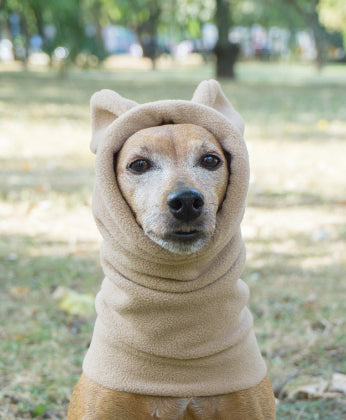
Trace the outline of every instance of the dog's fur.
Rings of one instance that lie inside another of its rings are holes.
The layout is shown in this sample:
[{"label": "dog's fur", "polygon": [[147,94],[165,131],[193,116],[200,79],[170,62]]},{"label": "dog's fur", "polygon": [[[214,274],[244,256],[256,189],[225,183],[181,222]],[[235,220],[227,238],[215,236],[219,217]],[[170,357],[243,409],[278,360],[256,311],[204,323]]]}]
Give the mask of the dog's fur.
[{"label": "dog's fur", "polygon": [[[132,136],[126,141],[119,154],[116,167],[117,179],[122,193],[135,215],[137,221],[142,227],[145,233],[155,242],[174,253],[188,253],[195,252],[205,244],[214,232],[217,211],[221,204],[226,191],[228,180],[228,174],[227,161],[219,143],[211,133],[199,126],[187,124],[165,125],[141,130]],[[181,221],[173,217],[167,204],[167,198],[170,193],[182,189],[193,189],[201,192],[204,197],[203,211],[199,217],[192,221]],[[129,166],[133,161],[143,160],[150,163],[151,167],[141,175],[136,174],[129,170]],[[205,169],[202,165],[201,159],[207,156],[216,156],[219,160],[219,164],[216,169]],[[189,233],[195,230],[200,234],[193,240],[171,237],[172,233],[177,231]]]},{"label": "dog's fur", "polygon": [[[147,235],[156,243],[175,254],[189,254],[195,252],[207,244],[214,232],[217,212],[221,206],[227,189],[230,166],[230,159],[223,151],[219,143],[212,134],[202,127],[190,124],[178,124],[153,127],[139,131],[127,140],[115,159],[115,173],[121,192],[134,214],[138,223]],[[90,380],[83,373],[73,393],[68,415],[68,420],[112,420],[147,420],[151,419],[198,420],[271,420],[275,419],[275,404],[271,384],[267,376],[255,387],[225,395],[205,397],[180,398],[138,395],[107,389]],[[169,205],[169,195],[183,191],[194,191],[197,197],[203,197],[198,203],[198,214],[191,220],[175,216],[175,209]]]},{"label": "dog's fur", "polygon": [[271,383],[267,375],[259,385],[248,389],[224,395],[205,397],[182,398],[147,396],[116,391],[105,388],[91,381],[83,373],[74,390],[69,409],[68,420],[177,420],[275,420],[275,403]]}]

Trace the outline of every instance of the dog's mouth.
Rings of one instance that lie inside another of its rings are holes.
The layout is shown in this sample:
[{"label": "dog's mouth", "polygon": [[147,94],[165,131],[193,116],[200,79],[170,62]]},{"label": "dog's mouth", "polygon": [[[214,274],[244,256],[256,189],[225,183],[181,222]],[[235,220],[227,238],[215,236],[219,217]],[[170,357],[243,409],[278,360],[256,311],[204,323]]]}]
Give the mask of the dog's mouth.
[{"label": "dog's mouth", "polygon": [[166,233],[165,238],[166,240],[183,241],[193,241],[199,239],[203,236],[203,232],[202,232],[198,230],[178,230],[172,232]]},{"label": "dog's mouth", "polygon": [[176,238],[179,239],[194,239],[200,236],[200,232],[196,230],[193,230],[188,232],[182,231],[177,231],[172,233],[171,236]]},{"label": "dog's mouth", "polygon": [[207,241],[210,236],[207,231],[203,230],[194,229],[192,227],[188,228],[180,228],[176,230],[174,229],[167,231],[162,235],[158,235],[151,231],[145,233],[155,242],[164,248],[174,253],[179,254],[190,254],[199,250]]}]

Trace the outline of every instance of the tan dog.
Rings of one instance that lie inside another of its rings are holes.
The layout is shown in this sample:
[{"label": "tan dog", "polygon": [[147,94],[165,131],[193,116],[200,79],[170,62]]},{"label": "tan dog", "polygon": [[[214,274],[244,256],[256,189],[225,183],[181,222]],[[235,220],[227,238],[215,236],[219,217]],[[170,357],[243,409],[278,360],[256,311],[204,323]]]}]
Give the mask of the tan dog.
[{"label": "tan dog", "polygon": [[[210,132],[199,126],[191,124],[170,124],[140,130],[127,139],[117,156],[114,169],[120,190],[146,235],[153,241],[174,254],[187,255],[196,252],[209,242],[215,230],[217,212],[222,206],[229,180],[230,157],[225,154],[220,144]],[[225,395],[187,398],[140,395],[108,389],[89,379],[83,373],[73,393],[68,415],[68,420],[147,420],[151,419],[182,420],[213,420],[270,420],[275,419],[275,403],[271,385],[267,375],[257,386]]]}]

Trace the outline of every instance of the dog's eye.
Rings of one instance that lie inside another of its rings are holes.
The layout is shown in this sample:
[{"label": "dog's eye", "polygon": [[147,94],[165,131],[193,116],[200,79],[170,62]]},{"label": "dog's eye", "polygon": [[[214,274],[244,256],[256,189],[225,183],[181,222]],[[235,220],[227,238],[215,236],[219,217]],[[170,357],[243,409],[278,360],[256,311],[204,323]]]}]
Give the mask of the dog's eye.
[{"label": "dog's eye", "polygon": [[142,159],[137,159],[128,165],[128,167],[130,170],[132,172],[136,174],[141,174],[147,171],[151,168],[152,165],[151,164],[148,160]]},{"label": "dog's eye", "polygon": [[214,155],[209,154],[202,157],[200,161],[200,165],[205,168],[211,170],[217,169],[221,164],[221,159],[218,157]]}]

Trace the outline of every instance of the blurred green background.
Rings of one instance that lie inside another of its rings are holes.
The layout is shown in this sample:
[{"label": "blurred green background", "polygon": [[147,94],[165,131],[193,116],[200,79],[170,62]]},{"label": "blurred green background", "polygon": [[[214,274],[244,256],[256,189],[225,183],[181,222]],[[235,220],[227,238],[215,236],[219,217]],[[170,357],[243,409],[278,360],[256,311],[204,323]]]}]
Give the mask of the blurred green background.
[{"label": "blurred green background", "polygon": [[140,103],[161,99],[189,99],[202,79],[218,78],[226,95],[244,118],[252,173],[246,214],[242,226],[248,256],[243,278],[252,290],[249,305],[254,315],[256,332],[277,397],[279,419],[346,419],[345,313],[346,195],[346,130],[345,3],[341,1],[274,0],[262,1],[178,0],[173,2],[93,0],[0,0],[0,280],[0,419],[64,419],[72,389],[80,374],[82,361],[92,334],[94,318],[93,300],[103,276],[99,261],[100,238],[91,214],[94,157],[89,150],[90,134],[89,99],[96,90],[108,88]]}]

